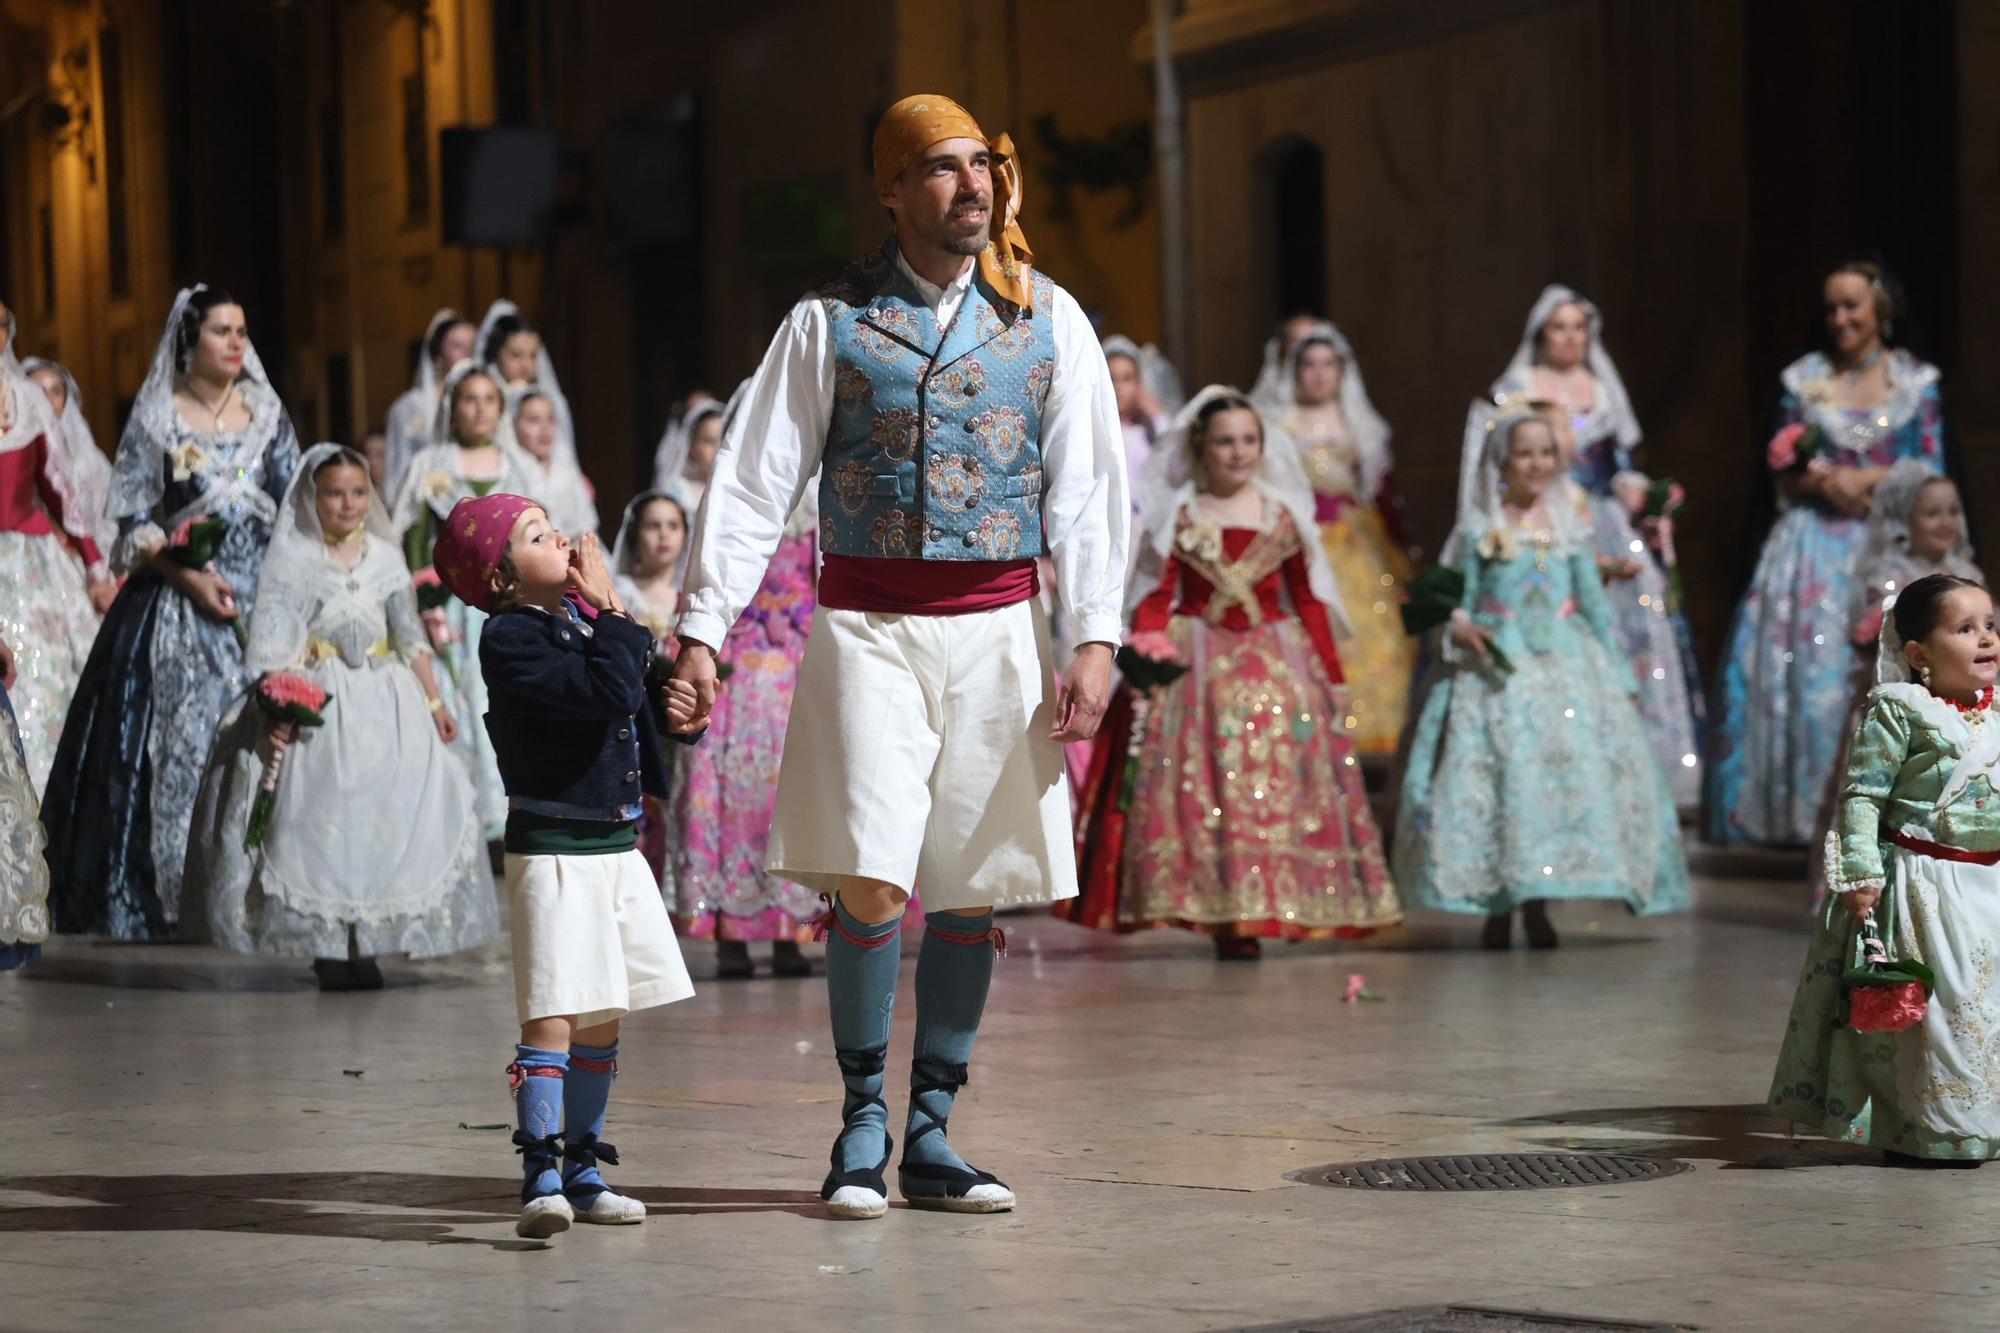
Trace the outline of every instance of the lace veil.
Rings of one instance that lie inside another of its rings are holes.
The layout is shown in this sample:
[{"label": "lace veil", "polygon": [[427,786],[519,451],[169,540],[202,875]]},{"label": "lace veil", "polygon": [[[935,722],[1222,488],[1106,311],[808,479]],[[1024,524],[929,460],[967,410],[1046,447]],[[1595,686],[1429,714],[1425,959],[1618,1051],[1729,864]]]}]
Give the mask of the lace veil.
[{"label": "lace veil", "polygon": [[[165,455],[175,447],[181,426],[172,397],[182,375],[180,359],[189,350],[182,334],[183,316],[193,298],[208,287],[198,283],[180,291],[169,313],[147,374],[134,401],[114,462],[108,514],[114,519],[137,517],[149,513],[164,497],[167,471]],[[244,362],[237,383],[251,407],[253,419],[249,429],[267,446],[281,429],[283,417],[254,344],[246,342]]]},{"label": "lace veil", "polygon": [[[567,399],[561,389],[546,337],[542,335],[537,355],[536,372],[532,385],[548,396],[555,405],[558,428],[554,452],[568,467],[580,470],[576,448],[573,419]],[[474,360],[482,360],[491,333],[502,318],[521,315],[519,309],[511,300],[501,298],[490,306],[479,326],[475,344]],[[517,387],[507,384],[496,363],[486,367],[506,393]],[[508,442],[513,440],[512,411],[503,411],[503,432]]]},{"label": "lace veil", "polygon": [[1566,304],[1576,304],[1586,315],[1589,334],[1586,364],[1597,383],[1598,399],[1591,419],[1615,436],[1621,448],[1630,449],[1641,441],[1642,433],[1617,368],[1603,340],[1603,318],[1595,304],[1564,285],[1554,284],[1545,287],[1531,309],[1520,344],[1502,375],[1494,383],[1490,392],[1495,400],[1530,395],[1539,334],[1557,309]]},{"label": "lace veil", "polygon": [[[1128,583],[1126,615],[1159,584],[1171,554],[1181,511],[1194,502],[1196,493],[1189,433],[1203,408],[1219,397],[1244,395],[1232,386],[1208,385],[1183,406],[1142,467],[1137,485],[1141,531],[1135,571]],[[1292,439],[1274,423],[1271,412],[1254,406],[1263,427],[1264,447],[1256,485],[1288,513],[1300,537],[1312,594],[1325,605],[1336,632],[1347,633],[1349,623],[1318,533],[1313,493]]]},{"label": "lace veil", "polygon": [[[306,651],[311,625],[331,565],[324,531],[317,514],[315,472],[333,458],[342,456],[367,472],[366,459],[353,449],[334,443],[319,443],[305,452],[281,502],[260,575],[245,661],[246,670],[252,677],[297,664]],[[392,585],[407,580],[407,572],[396,550],[395,534],[379,493],[371,489],[364,525],[369,545],[382,544],[390,558],[368,565],[371,577]],[[365,563],[357,561],[353,573],[362,575]]]},{"label": "lace veil", "polygon": [[[114,525],[105,520],[109,465],[84,430],[85,455],[74,457],[70,439],[43,389],[27,377],[27,369],[15,354],[15,343],[18,325],[11,308],[4,316],[5,348],[0,350],[0,390],[12,403],[12,422],[0,436],[0,454],[28,446],[38,437],[46,440],[46,476],[63,509],[62,525],[66,534],[75,541],[91,540],[99,550],[99,564],[88,572],[92,578],[104,577],[116,534]],[[75,386],[64,371],[70,393],[65,415],[77,409]]]},{"label": "lace veil", "polygon": [[1333,347],[1344,368],[1337,401],[1358,458],[1359,474],[1356,479],[1361,497],[1370,503],[1378,494],[1392,464],[1389,442],[1391,429],[1369,399],[1361,368],[1348,340],[1331,321],[1318,321],[1279,364],[1279,339],[1268,340],[1265,350],[1266,363],[1257,381],[1264,395],[1260,403],[1267,413],[1280,419],[1296,405],[1297,364],[1306,347],[1319,342]]}]

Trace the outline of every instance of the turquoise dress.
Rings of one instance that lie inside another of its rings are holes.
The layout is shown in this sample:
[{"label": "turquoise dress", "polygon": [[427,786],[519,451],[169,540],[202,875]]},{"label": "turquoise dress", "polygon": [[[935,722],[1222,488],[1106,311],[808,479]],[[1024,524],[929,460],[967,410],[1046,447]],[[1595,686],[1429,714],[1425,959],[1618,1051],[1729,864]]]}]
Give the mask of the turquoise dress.
[{"label": "turquoise dress", "polygon": [[1675,811],[1634,698],[1636,693],[1598,576],[1591,534],[1496,528],[1475,540],[1461,540],[1458,565],[1466,580],[1461,608],[1489,633],[1514,670],[1466,659],[1454,648],[1434,668],[1415,730],[1398,813],[1393,871],[1407,907],[1492,914],[1537,899],[1609,898],[1623,901],[1637,914],[1656,914],[1688,907],[1691,889]]}]

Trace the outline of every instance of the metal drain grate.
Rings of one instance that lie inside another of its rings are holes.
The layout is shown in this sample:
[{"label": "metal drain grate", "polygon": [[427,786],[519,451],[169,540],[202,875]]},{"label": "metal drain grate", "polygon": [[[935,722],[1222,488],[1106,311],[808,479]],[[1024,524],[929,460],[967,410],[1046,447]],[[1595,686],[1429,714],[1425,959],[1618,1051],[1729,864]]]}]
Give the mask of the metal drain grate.
[{"label": "metal drain grate", "polygon": [[1545,1153],[1398,1158],[1320,1166],[1289,1173],[1287,1178],[1313,1185],[1391,1191],[1499,1191],[1607,1185],[1658,1179],[1693,1169],[1690,1162],[1616,1155]]},{"label": "metal drain grate", "polygon": [[1284,1324],[1262,1325],[1237,1333],[1681,1333],[1699,1328],[1695,1325],[1635,1322],[1533,1311],[1517,1311],[1498,1308],[1456,1305],[1401,1309]]}]

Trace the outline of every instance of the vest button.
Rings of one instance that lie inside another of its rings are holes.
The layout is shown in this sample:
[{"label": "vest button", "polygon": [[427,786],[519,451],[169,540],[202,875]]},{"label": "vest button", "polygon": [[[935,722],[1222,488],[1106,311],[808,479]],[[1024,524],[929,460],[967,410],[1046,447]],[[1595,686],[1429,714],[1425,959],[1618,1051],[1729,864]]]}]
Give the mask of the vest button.
[{"label": "vest button", "polygon": [[976,532],[967,532],[964,536],[964,545],[968,547],[976,546],[978,538]]},{"label": "vest button", "polygon": [[975,433],[977,428],[976,423],[972,420],[968,420],[963,423],[963,427],[966,433]]}]

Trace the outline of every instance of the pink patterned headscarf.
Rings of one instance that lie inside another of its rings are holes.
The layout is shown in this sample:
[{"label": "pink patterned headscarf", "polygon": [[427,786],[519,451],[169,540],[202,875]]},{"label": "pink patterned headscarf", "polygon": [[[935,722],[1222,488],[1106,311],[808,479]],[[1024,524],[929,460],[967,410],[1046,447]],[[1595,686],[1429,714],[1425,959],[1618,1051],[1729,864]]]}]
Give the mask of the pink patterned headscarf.
[{"label": "pink patterned headscarf", "polygon": [[541,506],[525,496],[496,492],[483,497],[469,497],[459,500],[445,521],[433,549],[433,565],[446,587],[464,602],[483,611],[491,611],[494,597],[489,574],[499,568],[515,523],[524,511]]}]

